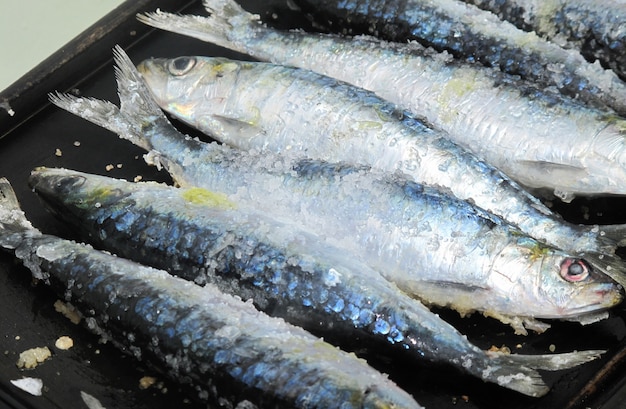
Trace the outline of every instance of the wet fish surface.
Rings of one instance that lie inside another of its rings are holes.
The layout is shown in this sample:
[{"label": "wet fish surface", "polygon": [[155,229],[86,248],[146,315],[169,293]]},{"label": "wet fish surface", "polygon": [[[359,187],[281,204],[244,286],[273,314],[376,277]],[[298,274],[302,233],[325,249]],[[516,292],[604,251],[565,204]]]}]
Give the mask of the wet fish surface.
[{"label": "wet fish surface", "polygon": [[412,115],[381,99],[372,93],[306,70],[264,63],[243,62],[220,58],[202,57],[182,57],[175,59],[153,59],[144,61],[138,67],[160,106],[178,118],[220,141],[244,150],[276,152],[282,154],[300,155],[332,162],[351,162],[390,172],[400,171],[419,183],[446,188],[461,200],[470,200],[476,205],[503,218],[533,237],[552,244],[561,239],[558,248],[571,248],[571,235],[553,234],[563,223],[538,200],[498,170],[450,141],[446,133],[432,128]]},{"label": "wet fish surface", "polygon": [[533,396],[543,395],[549,390],[535,369],[556,370],[571,367],[597,357],[598,350],[549,355],[509,355],[484,351],[476,347],[451,326],[416,301],[408,297],[376,273],[349,257],[346,252],[329,248],[305,231],[295,230],[293,226],[276,222],[257,212],[243,212],[220,195],[200,188],[181,189],[154,183],[134,183],[67,170],[41,168],[32,173],[30,183],[35,191],[58,217],[80,231],[94,243],[120,255],[170,272],[201,284],[211,281],[224,291],[252,301],[262,310],[313,331],[326,329],[325,336],[345,337],[402,351],[409,357],[447,364],[485,380]]},{"label": "wet fish surface", "polygon": [[626,80],[626,3],[618,0],[597,1],[591,0],[551,0],[547,1],[535,0],[508,0],[504,1],[482,0],[462,0],[495,14],[502,19],[510,22],[524,31],[534,31],[547,39],[565,47],[578,49],[589,61],[600,60],[605,67],[609,67],[624,80]]},{"label": "wet fish surface", "polygon": [[497,67],[504,72],[536,82],[541,87],[555,87],[562,93],[594,105],[600,104],[610,107],[622,115],[626,113],[626,85],[610,70],[606,70],[600,65],[587,62],[581,54],[574,50],[568,50],[541,38],[533,32],[526,32],[488,12],[460,1],[450,0],[433,2],[424,0],[392,1],[384,0],[294,0],[304,11],[315,16],[315,21],[330,28],[337,27],[352,34],[372,34],[391,41],[402,42],[413,40],[441,51],[446,50],[458,58],[492,67]]},{"label": "wet fish surface", "polygon": [[[606,268],[612,261],[608,256],[588,262],[544,246],[496,217],[438,190],[416,184],[397,174],[388,175],[363,167],[265,154],[261,156],[190,138],[178,132],[159,109],[129,60],[118,53],[116,57],[121,110],[106,101],[56,94],[51,99],[56,105],[107,128],[148,151],[147,161],[166,168],[178,185],[202,187],[223,193],[239,203],[285,218],[296,221],[333,244],[351,251],[405,291],[430,304],[448,306],[464,314],[477,310],[511,324],[522,334],[525,327],[540,329],[548,324],[536,322],[533,318],[562,318],[585,321],[594,314],[620,302],[620,289],[610,280],[594,271],[596,264]],[[583,267],[584,274],[568,274],[579,267]],[[505,286],[495,275],[509,277]],[[622,267],[622,262],[615,264],[616,272]]]},{"label": "wet fish surface", "polygon": [[7,180],[3,178],[0,182],[0,247],[13,253],[32,271],[35,277],[52,285],[64,297],[82,308],[91,329],[141,359],[158,360],[175,380],[189,379],[222,405],[228,401],[234,408],[239,403],[246,407],[329,408],[342,401],[343,407],[366,408],[420,408],[413,398],[384,376],[353,355],[344,352],[301,329],[259,312],[251,304],[221,292],[211,285],[201,287],[160,270],[153,269],[94,249],[87,245],[40,233],[27,221]]},{"label": "wet fish surface", "polygon": [[447,132],[450,138],[526,187],[537,189],[547,189],[566,201],[580,195],[599,195],[626,194],[626,122],[609,110],[593,109],[552,92],[538,89],[532,84],[505,76],[495,70],[453,60],[449,54],[427,49],[416,43],[406,44],[384,42],[371,37],[350,38],[346,36],[275,30],[259,22],[259,16],[248,13],[232,0],[207,0],[203,3],[212,15],[208,17],[176,15],[160,11],[138,16],[141,21],[156,27],[187,35],[247,54],[264,61],[310,69],[369,90],[417,115],[422,115],[435,126]]}]

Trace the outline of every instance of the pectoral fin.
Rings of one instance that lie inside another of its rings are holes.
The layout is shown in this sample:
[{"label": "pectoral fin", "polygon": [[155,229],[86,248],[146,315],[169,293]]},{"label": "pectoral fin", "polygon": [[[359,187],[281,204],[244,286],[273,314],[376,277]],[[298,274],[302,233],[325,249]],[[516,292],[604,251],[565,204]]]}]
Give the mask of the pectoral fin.
[{"label": "pectoral fin", "polygon": [[220,115],[212,114],[199,119],[199,127],[203,132],[219,141],[238,148],[246,149],[254,147],[261,147],[265,136],[264,130],[254,124],[254,120],[249,119],[237,118]]},{"label": "pectoral fin", "polygon": [[550,161],[537,160],[537,161],[524,160],[515,162],[515,171],[511,172],[509,176],[528,188],[535,189],[547,189],[553,192],[554,195],[565,202],[570,202],[574,197],[581,180],[586,180],[589,176],[588,171],[583,165],[575,163],[561,163]]}]

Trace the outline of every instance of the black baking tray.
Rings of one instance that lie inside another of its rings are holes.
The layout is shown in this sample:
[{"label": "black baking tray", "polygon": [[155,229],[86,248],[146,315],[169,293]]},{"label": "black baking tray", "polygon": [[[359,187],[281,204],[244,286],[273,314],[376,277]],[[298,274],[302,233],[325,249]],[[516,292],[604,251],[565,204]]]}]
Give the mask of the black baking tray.
[{"label": "black baking tray", "polygon": [[[125,2],[0,94],[0,107],[13,109],[0,109],[0,174],[11,181],[29,219],[44,232],[72,239],[72,233],[45,211],[27,185],[28,174],[37,166],[62,167],[133,180],[139,174],[144,180],[171,181],[166,174],[144,164],[141,150],[102,129],[48,104],[47,94],[56,90],[118,102],[112,60],[112,48],[119,43],[136,63],[148,57],[173,57],[181,55],[218,55],[243,59],[247,57],[189,38],[148,28],[135,20],[135,13],[159,8],[172,12],[205,14],[200,1],[143,0]],[[81,325],[74,325],[52,307],[58,298],[48,287],[33,282],[29,272],[8,255],[0,254],[0,408],[87,408],[79,396],[81,391],[95,397],[104,408],[207,408],[193,388],[168,380],[146,362],[141,362],[108,344],[104,344]],[[558,322],[547,333],[516,336],[508,327],[479,315],[461,319],[458,314],[443,310],[436,311],[482,348],[507,346],[515,353],[543,353],[590,349],[608,349],[603,358],[572,370],[544,374],[552,389],[547,396],[537,399],[524,396],[461,374],[453,369],[399,359],[383,351],[362,349],[357,342],[348,346],[411,393],[426,408],[509,409],[574,408],[623,409],[626,396],[626,379],[623,360],[626,353],[626,312],[619,305],[606,320],[584,327],[574,323]],[[626,198],[577,199],[567,205],[557,201],[549,204],[566,219],[578,223],[626,223]],[[261,15],[268,24],[283,28],[313,29],[307,18],[289,7],[286,0],[242,1],[242,6]],[[20,351],[39,346],[49,346],[53,357],[31,370],[17,369],[16,362]],[[24,377],[41,378],[44,384],[43,396],[35,397],[13,386],[10,381]],[[56,349],[53,342],[63,334],[74,339],[75,346],[66,352]],[[156,385],[141,389],[138,381],[145,376],[156,377]],[[194,131],[178,125],[186,132],[195,135]]]}]

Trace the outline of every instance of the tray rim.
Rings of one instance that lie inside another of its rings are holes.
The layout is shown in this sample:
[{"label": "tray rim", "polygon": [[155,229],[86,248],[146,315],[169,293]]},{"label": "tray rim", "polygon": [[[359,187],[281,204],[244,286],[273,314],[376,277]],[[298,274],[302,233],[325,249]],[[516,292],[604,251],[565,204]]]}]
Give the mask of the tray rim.
[{"label": "tray rim", "polygon": [[[132,0],[126,0],[42,61],[6,88],[0,92],[0,139],[5,137],[35,114],[48,105],[48,93],[54,90],[66,91],[89,78],[91,72],[97,71],[112,60],[112,49],[117,43],[124,48],[130,47],[155,29],[139,22],[134,16],[139,13],[153,10],[160,7],[181,12],[192,5],[196,4],[198,0]],[[83,61],[90,61],[90,65],[85,65]]]}]

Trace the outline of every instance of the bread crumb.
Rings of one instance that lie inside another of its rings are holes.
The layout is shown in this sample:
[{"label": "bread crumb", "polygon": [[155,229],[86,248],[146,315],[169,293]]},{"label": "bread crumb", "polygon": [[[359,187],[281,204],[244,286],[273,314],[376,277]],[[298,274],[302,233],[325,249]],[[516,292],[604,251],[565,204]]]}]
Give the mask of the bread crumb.
[{"label": "bread crumb", "polygon": [[16,364],[18,368],[22,368],[29,369],[35,368],[38,364],[43,362],[51,356],[51,351],[46,347],[35,347],[37,348],[32,348],[21,353]]},{"label": "bread crumb", "polygon": [[74,141],[73,144],[75,147],[79,147],[81,144],[81,142],[79,141]]},{"label": "bread crumb", "polygon": [[147,389],[156,383],[157,379],[155,377],[147,376],[143,376],[139,381],[139,388],[142,389]]},{"label": "bread crumb", "polygon": [[494,345],[492,345],[489,349],[489,351],[494,352],[499,352],[505,354],[510,354],[511,352],[510,348],[504,345],[500,347],[499,348]]},{"label": "bread crumb", "polygon": [[10,116],[14,116],[15,114],[15,112],[11,107],[8,101],[4,100],[1,102],[0,103],[0,108],[4,109]]},{"label": "bread crumb", "polygon": [[121,163],[119,163],[115,166],[119,169],[121,169],[123,166],[123,164]]},{"label": "bread crumb", "polygon": [[109,164],[105,166],[106,171],[110,171],[114,169],[114,166],[111,164]]},{"label": "bread crumb", "polygon": [[78,325],[80,322],[82,317],[79,311],[72,305],[68,303],[64,303],[62,300],[58,300],[54,303],[54,307],[57,312],[61,313],[73,323]]},{"label": "bread crumb", "polygon": [[61,350],[67,350],[73,347],[74,343],[73,344],[73,339],[67,336],[62,336],[57,339],[55,343],[55,347]]},{"label": "bread crumb", "polygon": [[57,157],[61,157],[62,156],[62,152],[60,148],[56,148],[55,153],[55,154]]},{"label": "bread crumb", "polygon": [[555,352],[556,348],[556,345],[554,344],[550,344],[548,349],[549,349],[550,352]]},{"label": "bread crumb", "polygon": [[135,175],[134,182],[138,182],[142,180],[143,179],[141,175],[137,175],[136,177]]}]

